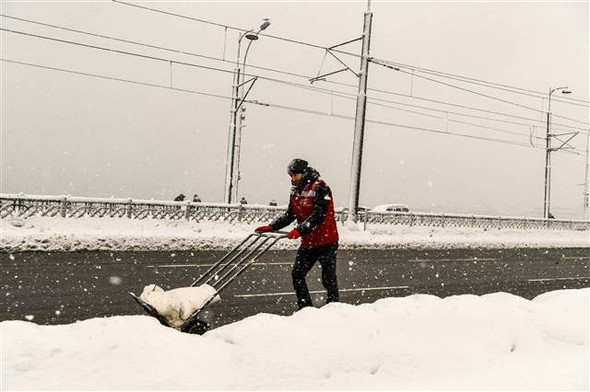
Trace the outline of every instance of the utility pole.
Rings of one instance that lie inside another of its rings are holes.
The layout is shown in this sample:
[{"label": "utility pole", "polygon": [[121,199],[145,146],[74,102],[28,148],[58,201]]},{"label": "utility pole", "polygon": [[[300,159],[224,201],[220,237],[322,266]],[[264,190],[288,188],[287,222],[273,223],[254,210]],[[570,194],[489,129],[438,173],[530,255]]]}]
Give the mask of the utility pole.
[{"label": "utility pole", "polygon": [[[372,18],[373,14],[370,10],[370,0],[368,0],[367,12],[364,13],[364,24],[362,36],[330,47],[326,49],[326,53],[334,57],[344,68],[326,73],[317,76],[309,79],[310,83],[321,81],[325,81],[327,77],[345,71],[349,71],[355,75],[359,80],[356,107],[355,124],[353,142],[349,202],[349,209],[348,222],[357,222],[360,187],[360,182],[361,172],[366,110],[368,70],[370,58],[370,45]],[[351,68],[334,53],[335,48],[355,42],[361,40],[362,42],[360,68],[359,74]]]},{"label": "utility pole", "polygon": [[369,61],[371,30],[372,18],[373,14],[370,11],[370,2],[369,9],[364,15],[364,26],[362,40],[362,46],[358,93],[357,97],[352,159],[349,204],[349,213],[348,222],[356,222],[359,203],[360,186],[365,125],[366,109],[366,98]]},{"label": "utility pole", "polygon": [[553,93],[559,91],[563,94],[572,94],[565,86],[563,87],[554,88],[549,90],[548,99],[547,121],[546,138],[546,148],[545,171],[544,204],[544,219],[550,219],[551,215],[550,209],[551,187],[551,151],[557,151],[564,145],[568,142],[563,143],[559,148],[552,148],[551,143],[552,137],[558,136],[551,133],[551,120],[552,116],[551,109],[551,98]]}]

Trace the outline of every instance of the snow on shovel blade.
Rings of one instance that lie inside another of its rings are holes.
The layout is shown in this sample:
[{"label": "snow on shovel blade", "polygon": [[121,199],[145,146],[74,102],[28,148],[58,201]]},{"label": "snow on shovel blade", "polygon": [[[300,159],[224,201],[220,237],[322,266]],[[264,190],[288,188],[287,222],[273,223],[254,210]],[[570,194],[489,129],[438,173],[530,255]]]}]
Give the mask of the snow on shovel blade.
[{"label": "snow on shovel blade", "polygon": [[[194,287],[186,287],[178,288],[166,291],[156,285],[152,284],[145,287],[140,297],[138,297],[131,293],[132,297],[142,306],[147,313],[155,317],[164,325],[183,330],[190,329],[191,325],[186,325],[187,321],[196,313],[200,311],[204,306],[214,303],[220,300],[216,290],[212,287],[206,284]],[[200,319],[198,322],[203,323]]]}]

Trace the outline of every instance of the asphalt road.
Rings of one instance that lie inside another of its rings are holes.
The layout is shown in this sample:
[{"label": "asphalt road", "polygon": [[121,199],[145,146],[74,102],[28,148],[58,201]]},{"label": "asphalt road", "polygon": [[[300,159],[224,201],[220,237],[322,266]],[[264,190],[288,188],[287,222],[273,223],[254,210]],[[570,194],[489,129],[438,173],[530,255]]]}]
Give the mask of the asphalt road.
[{"label": "asphalt road", "polygon": [[[155,282],[165,289],[186,286],[226,253],[217,251],[192,252],[88,252],[54,253],[31,252],[0,255],[3,300],[0,309],[0,320],[31,320],[39,324],[62,324],[96,317],[122,315],[145,314],[127,293],[131,291],[140,294],[144,286]],[[402,249],[392,250],[340,250],[338,256],[338,275],[342,302],[354,304],[365,303],[392,296],[400,297],[418,293],[436,295],[442,297],[459,294],[482,294],[502,291],[512,293],[530,299],[541,293],[558,289],[590,287],[590,252],[587,248],[549,249],[475,249],[429,250]],[[214,327],[232,322],[260,312],[290,315],[296,310],[290,278],[290,271],[295,251],[271,251],[265,255],[222,293],[222,301],[210,307],[201,317]],[[308,283],[317,307],[324,303],[324,293],[319,278],[319,267],[315,266],[308,278]]]}]

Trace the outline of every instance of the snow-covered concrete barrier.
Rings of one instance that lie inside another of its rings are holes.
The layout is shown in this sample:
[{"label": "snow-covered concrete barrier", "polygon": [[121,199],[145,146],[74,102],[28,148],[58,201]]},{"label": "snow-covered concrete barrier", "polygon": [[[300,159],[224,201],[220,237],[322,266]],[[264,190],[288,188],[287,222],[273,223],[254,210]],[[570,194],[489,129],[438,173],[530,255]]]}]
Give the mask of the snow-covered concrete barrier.
[{"label": "snow-covered concrete barrier", "polygon": [[[32,216],[28,218],[14,217],[0,219],[0,252],[36,251],[72,251],[95,250],[156,251],[226,250],[232,248],[254,231],[259,222],[245,223],[218,221],[204,221],[168,220],[147,218],[140,220],[133,219],[85,217],[74,219],[55,217]],[[338,224],[341,249],[431,248],[512,248],[523,247],[534,248],[557,247],[590,247],[590,240],[588,231],[517,229],[491,229],[468,227],[434,227],[391,225],[373,225],[363,230],[362,224]],[[280,241],[275,247],[279,249],[296,249],[300,241]]]}]

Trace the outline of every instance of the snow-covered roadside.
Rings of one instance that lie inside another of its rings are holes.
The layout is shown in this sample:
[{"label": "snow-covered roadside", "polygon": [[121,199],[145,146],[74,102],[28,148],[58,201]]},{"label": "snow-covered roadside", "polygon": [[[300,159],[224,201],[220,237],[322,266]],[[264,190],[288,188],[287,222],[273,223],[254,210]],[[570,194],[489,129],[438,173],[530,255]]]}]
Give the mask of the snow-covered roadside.
[{"label": "snow-covered roadside", "polygon": [[[26,219],[18,218],[8,218],[0,220],[0,252],[34,251],[125,250],[159,250],[226,249],[232,247],[252,232],[258,224],[235,224],[224,222],[194,222],[146,219],[138,220],[123,218],[88,218],[67,219],[55,217],[31,217]],[[341,248],[390,248],[403,247],[426,248],[472,248],[483,247],[504,248],[527,247],[590,247],[590,233],[586,231],[530,230],[488,230],[473,228],[440,228],[376,225],[363,230],[360,226],[340,226]],[[298,241],[281,241],[277,247],[296,248]]]},{"label": "snow-covered roadside", "polygon": [[43,217],[32,217],[25,219],[0,219],[1,230],[0,251],[29,251],[33,250],[52,251],[105,250],[162,250],[219,249],[227,248],[243,239],[253,229],[227,223],[209,222],[197,223],[193,222],[149,219],[137,220],[122,218],[92,218],[84,217],[75,219]]},{"label": "snow-covered roadside", "polygon": [[154,319],[147,316],[122,316],[92,319],[68,325],[42,326],[23,321],[5,321],[0,323],[3,355],[0,389],[5,390],[562,390],[587,390],[589,385],[588,316],[590,289],[556,291],[543,294],[531,301],[504,292],[481,296],[465,295],[443,298],[427,295],[382,299],[372,304],[354,305],[333,303],[319,309],[307,308],[290,316],[259,314],[238,322],[215,329],[202,336],[185,334],[162,326]]}]

